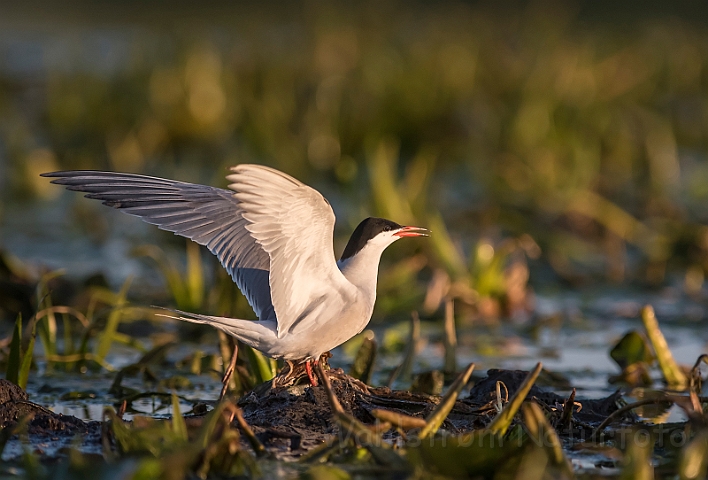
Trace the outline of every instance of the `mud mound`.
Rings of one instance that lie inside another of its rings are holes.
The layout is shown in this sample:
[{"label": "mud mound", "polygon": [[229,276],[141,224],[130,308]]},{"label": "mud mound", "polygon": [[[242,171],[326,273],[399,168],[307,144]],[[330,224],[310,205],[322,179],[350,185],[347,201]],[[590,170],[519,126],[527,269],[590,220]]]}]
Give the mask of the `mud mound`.
[{"label": "mud mound", "polygon": [[[281,459],[296,458],[338,433],[325,388],[299,385],[274,388],[270,382],[258,387],[238,401],[246,421],[269,451]],[[72,416],[57,414],[30,401],[26,393],[19,387],[5,380],[0,380],[0,428],[12,428],[20,422],[25,422],[30,441],[50,456],[71,443],[77,435],[82,437],[82,450],[99,452],[101,448],[101,422],[85,422]],[[340,372],[330,377],[333,390],[345,411],[365,424],[376,423],[371,410],[382,409],[425,419],[440,401],[440,397],[367,386]],[[457,401],[441,428],[454,434],[486,427],[498,413],[497,382],[503,382],[511,397],[527,376],[527,371],[489,370],[488,376],[477,383],[467,395]],[[577,400],[570,421],[559,433],[570,435],[586,433],[617,409],[619,393],[596,400]],[[566,398],[533,386],[528,397],[541,405],[553,417],[560,419]],[[385,437],[394,442],[399,434],[392,429]],[[187,419],[191,423],[200,423],[203,416],[192,416]]]}]

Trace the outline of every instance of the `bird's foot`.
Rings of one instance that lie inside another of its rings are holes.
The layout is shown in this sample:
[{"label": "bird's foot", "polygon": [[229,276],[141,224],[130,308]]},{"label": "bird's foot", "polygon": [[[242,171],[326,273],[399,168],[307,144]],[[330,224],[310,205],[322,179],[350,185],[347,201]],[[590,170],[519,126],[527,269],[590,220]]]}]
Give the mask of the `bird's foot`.
[{"label": "bird's foot", "polygon": [[272,388],[285,388],[294,385],[300,376],[300,375],[296,370],[296,366],[293,362],[289,360],[285,360],[286,364],[277,375],[273,378],[272,383]]},{"label": "bird's foot", "polygon": [[[301,363],[295,363],[286,359],[287,364],[273,380],[272,384],[273,388],[286,388],[299,383],[308,382],[313,386],[317,386],[321,383],[314,368],[313,368],[317,360],[308,360]],[[331,357],[331,353],[327,352],[320,357],[319,361],[326,372],[330,371],[327,359]]]}]

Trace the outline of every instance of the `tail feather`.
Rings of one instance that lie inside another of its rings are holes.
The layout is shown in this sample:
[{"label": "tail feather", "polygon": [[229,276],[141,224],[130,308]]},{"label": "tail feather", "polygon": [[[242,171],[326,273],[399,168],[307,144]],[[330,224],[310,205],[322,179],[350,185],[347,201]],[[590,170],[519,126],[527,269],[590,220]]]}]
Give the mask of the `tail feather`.
[{"label": "tail feather", "polygon": [[273,342],[277,340],[277,323],[272,320],[261,321],[237,319],[226,317],[211,316],[171,309],[164,309],[172,314],[157,314],[158,316],[168,318],[194,323],[210,325],[236,338],[246,344],[261,351]]}]

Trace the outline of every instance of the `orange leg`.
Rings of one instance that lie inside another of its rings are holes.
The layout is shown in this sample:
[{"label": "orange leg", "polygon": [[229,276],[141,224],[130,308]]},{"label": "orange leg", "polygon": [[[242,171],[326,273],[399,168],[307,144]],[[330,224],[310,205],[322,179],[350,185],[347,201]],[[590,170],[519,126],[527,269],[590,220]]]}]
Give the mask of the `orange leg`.
[{"label": "orange leg", "polygon": [[305,368],[309,379],[312,386],[318,386],[318,381],[316,375],[313,374],[312,365],[314,362],[308,359],[305,363]]}]

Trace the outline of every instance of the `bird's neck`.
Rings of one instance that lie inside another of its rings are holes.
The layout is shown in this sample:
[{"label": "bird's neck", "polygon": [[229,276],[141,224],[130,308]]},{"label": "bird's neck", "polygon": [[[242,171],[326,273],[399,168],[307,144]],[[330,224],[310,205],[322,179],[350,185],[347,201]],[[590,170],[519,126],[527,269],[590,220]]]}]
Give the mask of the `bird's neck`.
[{"label": "bird's neck", "polygon": [[353,256],[337,262],[339,268],[346,279],[360,290],[371,303],[372,307],[375,300],[379,263],[383,249],[367,245]]}]

